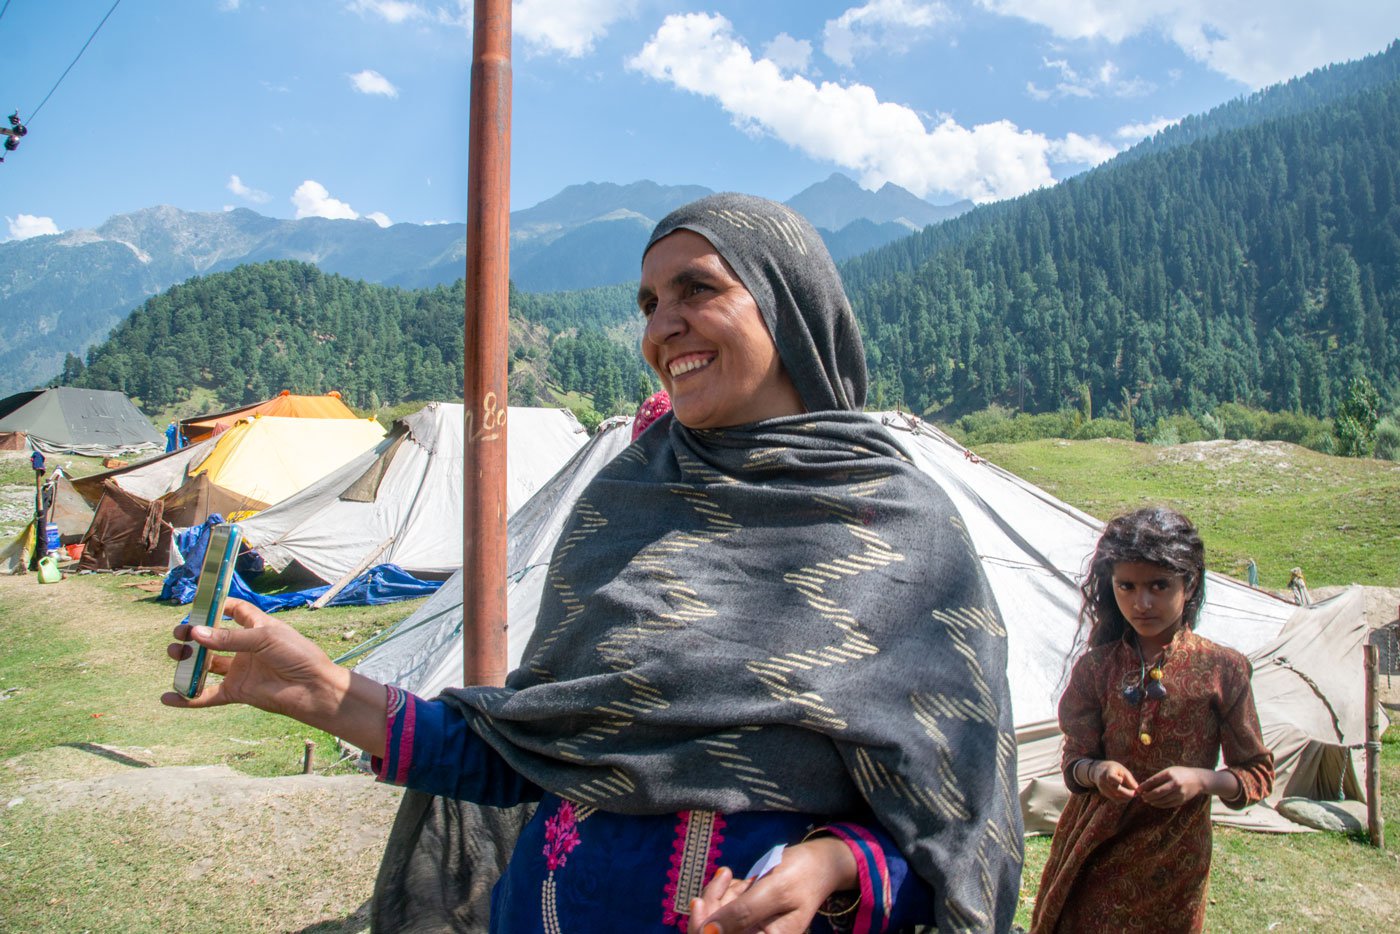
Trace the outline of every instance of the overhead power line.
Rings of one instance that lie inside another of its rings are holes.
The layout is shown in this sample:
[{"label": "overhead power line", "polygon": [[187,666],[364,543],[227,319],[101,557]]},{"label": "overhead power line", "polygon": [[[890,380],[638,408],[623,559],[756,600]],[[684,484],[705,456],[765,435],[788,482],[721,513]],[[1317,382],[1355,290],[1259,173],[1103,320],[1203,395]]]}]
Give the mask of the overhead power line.
[{"label": "overhead power line", "polygon": [[[78,53],[37,107],[30,113],[26,123],[31,124],[44,105],[78,61],[122,0],[116,0],[93,31]],[[3,9],[0,9],[0,16],[3,16]],[[5,0],[6,8],[10,0]]]}]

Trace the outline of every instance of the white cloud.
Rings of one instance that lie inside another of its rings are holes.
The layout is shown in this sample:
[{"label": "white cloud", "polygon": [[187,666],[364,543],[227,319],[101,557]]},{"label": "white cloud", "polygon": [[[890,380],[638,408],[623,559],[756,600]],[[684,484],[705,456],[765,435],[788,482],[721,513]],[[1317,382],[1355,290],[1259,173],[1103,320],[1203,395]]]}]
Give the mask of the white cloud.
[{"label": "white cloud", "polygon": [[1117,146],[1104,141],[1095,135],[1084,136],[1070,131],[1063,139],[1050,141],[1047,150],[1048,159],[1057,164],[1094,166],[1111,158],[1119,152]]},{"label": "white cloud", "polygon": [[825,22],[823,38],[823,52],[837,64],[848,67],[853,66],[856,55],[879,51],[885,53],[903,53],[912,41],[952,18],[952,13],[943,2],[921,2],[917,0],[870,0],[862,6],[847,9],[838,18]]},{"label": "white cloud", "polygon": [[785,71],[793,73],[807,73],[812,53],[812,46],[809,41],[796,39],[786,33],[780,33],[764,47],[762,56]]},{"label": "white cloud", "polygon": [[382,212],[369,212],[364,215],[365,218],[374,221],[380,228],[386,228],[392,225],[392,222],[388,216]]},{"label": "white cloud", "polygon": [[595,41],[604,36],[612,23],[633,15],[639,0],[514,0],[512,15],[513,31],[538,50],[558,51],[569,57],[580,57],[591,51]]},{"label": "white cloud", "polygon": [[872,88],[859,84],[815,83],[802,76],[785,77],[775,62],[757,59],[733,36],[731,24],[719,15],[689,14],[669,16],[628,67],[687,91],[715,99],[731,115],[736,125],[750,134],[768,134],[814,158],[829,161],[858,173],[860,183],[871,190],[890,180],[922,196],[937,192],[984,201],[1015,196],[1056,181],[1049,164],[1087,157],[1094,151],[1089,138],[1071,137],[1056,141],[1003,120],[966,128],[947,116],[930,130],[910,107],[879,100]]},{"label": "white cloud", "polygon": [[1119,127],[1114,134],[1118,139],[1130,142],[1135,142],[1152,136],[1163,129],[1178,122],[1178,119],[1156,117],[1149,121],[1138,123],[1132,123]]},{"label": "white cloud", "polygon": [[230,176],[229,180],[226,186],[229,191],[245,199],[258,204],[267,203],[270,199],[270,195],[263,191],[252,188],[244,184],[238,175],[234,174]]},{"label": "white cloud", "polygon": [[1154,84],[1138,78],[1126,79],[1120,78],[1118,66],[1110,60],[1104,61],[1090,74],[1082,74],[1065,59],[1048,59],[1043,59],[1043,66],[1058,75],[1052,88],[1042,88],[1034,82],[1027,82],[1027,93],[1036,100],[1043,101],[1055,97],[1095,98],[1104,93],[1119,97],[1139,96],[1155,89]]},{"label": "white cloud", "polygon": [[19,214],[14,217],[6,216],[9,232],[9,239],[16,240],[21,240],[39,236],[58,234],[60,230],[52,218],[25,214]]},{"label": "white cloud", "polygon": [[[591,52],[597,40],[605,36],[612,24],[635,13],[642,0],[512,0],[512,31],[533,53],[555,52],[571,58],[581,57]],[[474,16],[473,0],[449,0],[432,5],[401,0],[348,0],[346,7],[356,13],[376,16],[394,24],[420,20],[472,32]]]},{"label": "white cloud", "polygon": [[233,12],[239,9],[241,0],[220,0],[218,6],[221,11],[228,12]]},{"label": "white cloud", "polygon": [[418,4],[401,0],[353,0],[347,4],[352,11],[363,14],[368,13],[378,16],[388,22],[396,24],[415,19],[426,18],[428,15],[426,10]]},{"label": "white cloud", "polygon": [[376,71],[370,69],[366,69],[348,76],[356,90],[364,94],[385,96],[391,98],[397,98],[399,91],[386,77]]},{"label": "white cloud", "polygon": [[295,218],[320,217],[334,219],[356,219],[360,216],[349,204],[331,197],[327,189],[317,181],[307,179],[297,188],[290,199],[296,209]]},{"label": "white cloud", "polygon": [[1209,68],[1257,89],[1330,63],[1356,58],[1377,51],[1400,31],[1400,4],[1389,0],[1331,0],[1322,11],[1315,0],[1170,0],[1015,0],[977,0],[981,6],[996,13],[1037,23],[1062,39],[1121,41],[1143,33],[1161,35]]}]

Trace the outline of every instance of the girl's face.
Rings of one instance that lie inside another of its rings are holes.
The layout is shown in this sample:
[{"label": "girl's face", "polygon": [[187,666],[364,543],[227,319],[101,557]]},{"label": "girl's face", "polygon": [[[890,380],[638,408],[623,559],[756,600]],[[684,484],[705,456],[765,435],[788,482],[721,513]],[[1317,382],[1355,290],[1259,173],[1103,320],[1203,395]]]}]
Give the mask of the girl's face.
[{"label": "girl's face", "polygon": [[1167,567],[1147,562],[1122,562],[1114,565],[1112,576],[1113,589],[1119,610],[1137,635],[1142,647],[1160,649],[1168,644],[1182,621],[1185,606],[1193,594],[1193,588],[1188,588],[1183,577]]}]

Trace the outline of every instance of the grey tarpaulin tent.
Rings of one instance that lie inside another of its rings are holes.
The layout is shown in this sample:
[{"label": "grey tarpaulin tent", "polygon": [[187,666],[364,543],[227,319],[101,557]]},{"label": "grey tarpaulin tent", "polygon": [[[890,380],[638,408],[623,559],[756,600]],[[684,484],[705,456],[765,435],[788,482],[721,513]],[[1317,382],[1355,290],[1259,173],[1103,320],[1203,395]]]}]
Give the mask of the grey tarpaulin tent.
[{"label": "grey tarpaulin tent", "polygon": [[166,440],[138,410],[128,397],[119,392],[62,387],[15,393],[0,402],[0,433],[24,433],[35,447],[48,453],[70,453],[93,456],[115,456],[136,451],[161,449]]},{"label": "grey tarpaulin tent", "polygon": [[[1078,646],[1078,582],[1101,529],[1101,522],[998,467],[979,459],[937,429],[896,412],[877,415],[960,509],[1009,630],[1009,676],[1018,741],[1020,787],[1028,830],[1049,830],[1068,796],[1059,773],[1059,736],[1055,709]],[[1360,648],[1366,633],[1359,587],[1312,607],[1299,607],[1221,575],[1210,574],[1199,632],[1247,654],[1254,664],[1254,685],[1265,738],[1277,756],[1278,776],[1273,801],[1287,795],[1359,797],[1350,747],[1364,738]],[[594,438],[561,472],[511,519],[509,530],[509,663],[518,665],[543,594],[544,570],[569,508],[593,474],[627,444],[629,433],[619,426]],[[365,673],[430,697],[462,680],[460,574],[406,620],[358,668]],[[1254,829],[1301,830],[1265,806],[1239,813],[1218,811],[1217,818]]]}]

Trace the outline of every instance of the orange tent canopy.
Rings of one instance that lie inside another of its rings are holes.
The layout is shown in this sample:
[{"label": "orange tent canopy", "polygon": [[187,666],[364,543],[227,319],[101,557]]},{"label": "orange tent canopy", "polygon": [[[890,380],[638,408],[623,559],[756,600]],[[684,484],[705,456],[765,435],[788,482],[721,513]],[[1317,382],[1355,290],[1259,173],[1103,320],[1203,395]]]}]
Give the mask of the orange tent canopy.
[{"label": "orange tent canopy", "polygon": [[278,396],[256,404],[232,410],[195,417],[180,422],[181,431],[190,445],[230,427],[242,419],[255,415],[302,418],[357,418],[354,412],[344,404],[339,393],[334,390],[322,396],[295,395],[284,389]]}]

